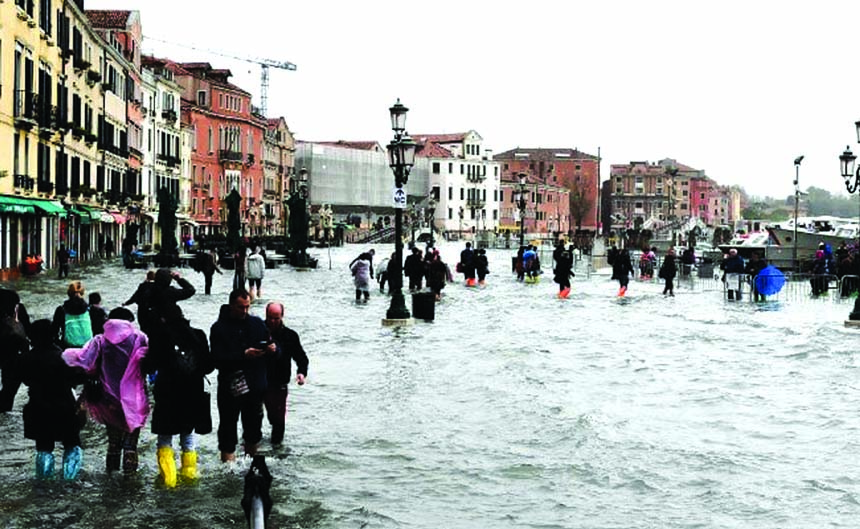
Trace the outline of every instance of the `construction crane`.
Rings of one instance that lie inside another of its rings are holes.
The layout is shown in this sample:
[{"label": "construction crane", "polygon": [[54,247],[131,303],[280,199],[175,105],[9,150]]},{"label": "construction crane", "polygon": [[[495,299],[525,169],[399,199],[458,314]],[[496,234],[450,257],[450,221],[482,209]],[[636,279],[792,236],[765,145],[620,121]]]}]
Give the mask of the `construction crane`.
[{"label": "construction crane", "polygon": [[152,37],[144,36],[145,39],[202,52],[260,65],[261,69],[261,112],[264,117],[268,117],[267,111],[269,79],[269,67],[293,71],[297,70],[296,64],[286,61],[275,61],[270,59],[242,57],[218,51],[194,47],[186,44],[182,44]]}]

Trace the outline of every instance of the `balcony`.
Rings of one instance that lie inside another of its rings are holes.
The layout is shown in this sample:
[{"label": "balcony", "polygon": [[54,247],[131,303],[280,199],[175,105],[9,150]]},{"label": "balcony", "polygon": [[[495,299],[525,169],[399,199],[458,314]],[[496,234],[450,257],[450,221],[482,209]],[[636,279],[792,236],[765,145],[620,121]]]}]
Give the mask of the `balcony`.
[{"label": "balcony", "polygon": [[87,83],[91,86],[101,81],[102,78],[100,72],[93,70],[87,70]]},{"label": "balcony", "polygon": [[480,174],[473,174],[471,175],[467,175],[467,182],[474,183],[481,183],[485,181],[487,177]]},{"label": "balcony", "polygon": [[176,111],[172,109],[166,109],[168,110],[163,110],[161,114],[163,119],[164,119],[172,123],[176,121],[177,117]]},{"label": "balcony", "polygon": [[242,152],[238,151],[226,150],[221,149],[223,150],[219,150],[219,163],[232,162],[241,163],[243,159]]},{"label": "balcony", "polygon": [[486,205],[486,201],[484,199],[476,197],[468,197],[467,200],[467,206],[471,208],[482,208]]},{"label": "balcony", "polygon": [[255,161],[255,157],[254,154],[251,153],[247,155],[247,160],[246,164],[249,166],[250,166],[254,165]]},{"label": "balcony", "polygon": [[76,70],[87,70],[91,66],[90,62],[81,56],[76,54],[73,61],[73,65]]},{"label": "balcony", "polygon": [[167,156],[165,161],[167,166],[173,168],[174,168],[180,165],[180,161],[179,157],[173,156]]},{"label": "balcony", "polygon": [[57,128],[57,123],[58,107],[50,105],[46,102],[42,101],[39,107],[38,118],[40,133],[45,136],[51,136]]},{"label": "balcony", "polygon": [[16,189],[20,189],[28,192],[32,192],[34,188],[35,183],[34,179],[26,175],[15,175],[14,180],[14,184]]},{"label": "balcony", "polygon": [[52,193],[54,188],[54,184],[49,180],[38,179],[37,184],[37,191],[40,193],[44,193],[48,194]]},{"label": "balcony", "polygon": [[15,126],[29,131],[38,124],[39,110],[39,100],[37,94],[23,90],[15,90],[14,96]]}]

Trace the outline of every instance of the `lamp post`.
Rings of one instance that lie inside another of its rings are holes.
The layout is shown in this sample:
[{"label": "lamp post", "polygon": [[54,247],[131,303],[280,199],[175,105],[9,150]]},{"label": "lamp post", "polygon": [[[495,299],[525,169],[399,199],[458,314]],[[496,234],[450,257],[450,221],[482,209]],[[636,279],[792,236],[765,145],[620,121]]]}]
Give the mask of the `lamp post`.
[{"label": "lamp post", "polygon": [[520,173],[518,186],[515,192],[515,201],[519,210],[520,218],[520,247],[524,247],[524,221],[526,206],[525,194],[526,192],[526,177],[525,173]]},{"label": "lamp post", "polygon": [[402,219],[405,200],[397,201],[397,197],[401,195],[405,197],[403,186],[408,182],[408,177],[415,160],[416,144],[406,133],[405,125],[408,108],[401,104],[399,99],[389,110],[394,137],[387,147],[390,167],[393,171],[395,179],[395,245],[394,268],[389,275],[389,287],[391,298],[390,306],[383,321],[383,325],[401,325],[411,321],[402,291],[402,252],[403,248],[402,227]]},{"label": "lamp post", "polygon": [[674,166],[670,166],[666,168],[666,173],[672,178],[669,187],[669,218],[671,234],[671,243],[674,248],[676,243],[675,222],[676,224],[675,206],[676,208],[675,199],[675,178],[678,172],[678,168]]},{"label": "lamp post", "polygon": [[799,272],[799,264],[797,258],[797,232],[798,228],[797,223],[798,216],[800,191],[799,186],[799,167],[805,156],[801,155],[794,160],[794,163],[796,171],[796,175],[793,183],[795,190],[794,217],[793,251],[793,268],[795,272]]},{"label": "lamp post", "polygon": [[[840,157],[841,167],[841,173],[847,190],[851,195],[860,190],[860,169],[855,170],[856,157],[847,146],[846,149]],[[854,309],[849,315],[849,320],[854,321],[860,320],[860,296],[855,301]],[[857,128],[858,140],[860,144],[860,120],[854,124]],[[858,238],[860,238],[860,231],[858,231]]]},{"label": "lamp post", "polygon": [[430,232],[430,247],[433,247],[435,243],[435,238],[434,234],[435,230],[435,213],[436,203],[435,199],[431,197],[428,203],[428,206],[426,214],[427,216],[427,222],[429,226]]}]

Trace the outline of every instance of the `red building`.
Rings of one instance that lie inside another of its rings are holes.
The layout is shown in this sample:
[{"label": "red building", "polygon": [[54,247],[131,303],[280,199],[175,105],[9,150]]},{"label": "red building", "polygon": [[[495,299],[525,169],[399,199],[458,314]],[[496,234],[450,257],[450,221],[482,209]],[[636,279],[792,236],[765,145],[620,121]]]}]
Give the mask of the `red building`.
[{"label": "red building", "polygon": [[513,199],[513,194],[518,186],[520,172],[527,174],[527,203],[525,221],[526,232],[546,233],[553,232],[569,233],[579,229],[596,230],[598,225],[598,198],[599,158],[571,148],[537,148],[533,149],[517,148],[493,156],[501,165],[502,204],[500,228],[518,227],[514,213],[517,209]]},{"label": "red building", "polygon": [[226,232],[227,207],[224,199],[235,188],[242,197],[240,212],[243,236],[261,235],[264,230],[263,194],[264,190],[263,169],[264,137],[268,123],[251,105],[251,94],[230,82],[231,71],[223,69],[215,69],[208,63],[171,63],[175,80],[183,88],[181,109],[184,120],[190,123],[194,136],[191,158],[191,216],[199,224],[198,233],[210,234]]}]

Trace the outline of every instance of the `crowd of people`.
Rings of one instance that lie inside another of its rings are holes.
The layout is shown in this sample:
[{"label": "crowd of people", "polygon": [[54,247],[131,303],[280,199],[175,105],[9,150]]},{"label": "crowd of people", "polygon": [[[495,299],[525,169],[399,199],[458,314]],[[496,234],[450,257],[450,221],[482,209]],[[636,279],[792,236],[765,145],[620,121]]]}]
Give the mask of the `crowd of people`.
[{"label": "crowd of people", "polygon": [[[424,253],[418,246],[413,246],[402,267],[402,275],[409,279],[409,292],[418,292],[424,288],[424,281],[437,300],[441,299],[441,293],[447,283],[453,281],[453,276],[448,265],[442,260],[438,249],[429,245]],[[351,272],[355,289],[355,303],[367,303],[370,295],[370,283],[374,278],[373,259],[376,251],[371,249],[358,255],[348,266]],[[398,289],[403,283],[400,275],[392,273],[395,261],[393,253],[390,258],[383,259],[376,275],[380,285],[380,291],[384,291],[385,281],[390,285],[397,280]],[[470,258],[472,279],[476,272],[482,285],[488,272],[486,256],[482,249]],[[467,249],[471,250],[471,243],[467,243]]]},{"label": "crowd of people", "polygon": [[[192,481],[197,478],[197,436],[212,432],[211,398],[205,387],[204,377],[217,369],[218,445],[222,462],[235,460],[240,419],[245,454],[254,455],[262,439],[263,409],[271,426],[271,445],[283,444],[288,386],[295,362],[297,384],[304,384],[309,362],[297,333],[283,324],[284,305],[275,301],[266,304],[264,320],[249,313],[253,294],[242,284],[233,289],[208,333],[191,325],[178,304],[196,294],[193,286],[178,273],[165,268],[150,272],[124,305],[105,311],[98,293],[91,293],[85,301],[85,287],[79,280],[68,284],[66,300],[56,308],[52,319],[31,320],[17,292],[0,288],[0,337],[6,345],[0,358],[0,412],[10,411],[21,383],[28,385],[28,400],[23,410],[24,436],[36,442],[35,471],[38,478],[52,478],[55,473],[54,443],[63,443],[62,478],[73,480],[79,475],[83,453],[80,432],[88,419],[104,425],[106,434],[105,469],[132,474],[138,469],[138,439],[148,419],[157,441],[156,457],[161,481],[170,489],[181,480]],[[260,282],[253,281],[257,275],[251,264],[251,290],[260,293]],[[137,318],[126,306],[137,304]],[[173,446],[178,436],[179,464]],[[150,415],[150,392],[154,405]]]}]

